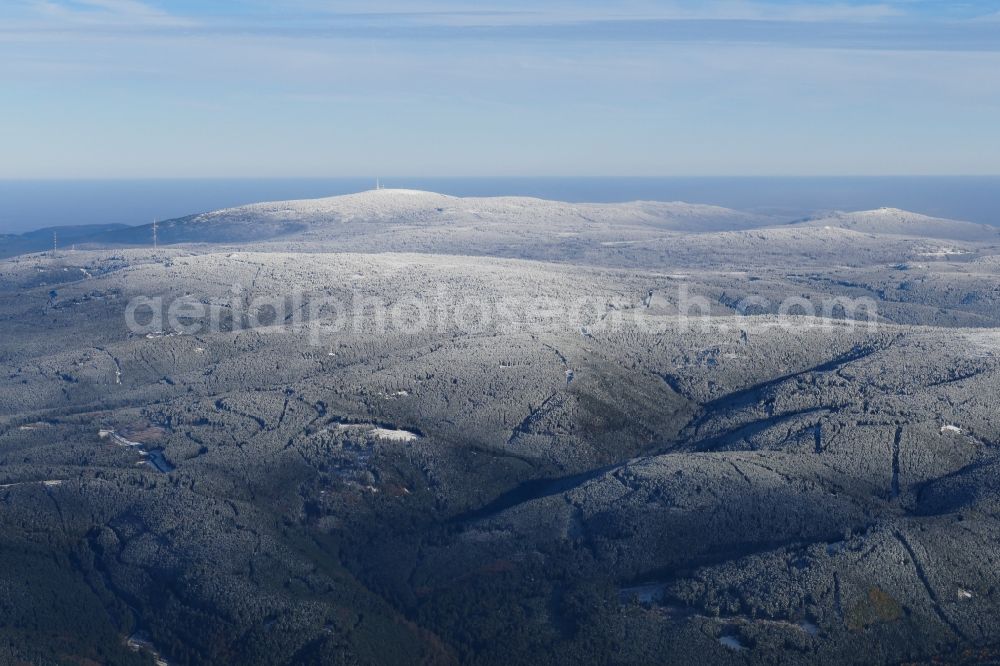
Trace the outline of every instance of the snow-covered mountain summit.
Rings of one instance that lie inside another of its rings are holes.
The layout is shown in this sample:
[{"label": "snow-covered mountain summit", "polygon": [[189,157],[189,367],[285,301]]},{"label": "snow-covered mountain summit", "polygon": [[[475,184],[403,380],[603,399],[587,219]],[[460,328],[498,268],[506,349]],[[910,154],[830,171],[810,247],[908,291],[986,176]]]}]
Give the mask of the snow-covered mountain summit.
[{"label": "snow-covered mountain summit", "polygon": [[[219,210],[161,222],[158,230],[161,243],[242,243],[258,241],[334,242],[347,238],[391,232],[401,234],[422,232],[459,240],[470,237],[521,240],[530,237],[563,238],[575,236],[604,240],[633,240],[669,232],[693,233],[747,229],[777,224],[783,220],[714,206],[683,203],[639,202],[599,204],[568,203],[524,197],[457,197],[415,190],[381,189],[347,195],[305,200],[267,202]],[[126,229],[94,240],[99,242],[143,244],[150,239],[149,226]]]},{"label": "snow-covered mountain summit", "polygon": [[639,202],[604,204],[569,203],[524,197],[463,198],[414,190],[381,189],[346,195],[317,199],[263,203],[211,212],[184,219],[183,224],[235,223],[260,221],[303,224],[313,229],[332,223],[389,221],[402,224],[437,225],[501,222],[510,225],[545,225],[550,228],[583,227],[604,224],[618,224],[688,232],[727,230],[756,227],[776,223],[775,219],[714,206],[683,203]]}]

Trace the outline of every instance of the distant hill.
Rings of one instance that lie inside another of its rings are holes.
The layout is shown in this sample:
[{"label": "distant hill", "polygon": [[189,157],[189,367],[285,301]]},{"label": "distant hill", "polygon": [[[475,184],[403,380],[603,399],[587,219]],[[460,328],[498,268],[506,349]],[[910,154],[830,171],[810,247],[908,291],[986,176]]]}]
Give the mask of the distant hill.
[{"label": "distant hill", "polygon": [[0,257],[16,256],[15,255],[52,249],[53,245],[53,234],[57,234],[59,246],[65,248],[73,244],[86,242],[92,238],[117,231],[130,228],[126,225],[118,224],[101,224],[95,225],[61,226],[43,228],[22,234],[12,234],[0,235]]},{"label": "distant hill", "polygon": [[[655,265],[683,250],[707,254],[745,251],[746,246],[762,245],[758,252],[790,252],[812,257],[855,247],[858,252],[875,251],[887,242],[871,236],[893,236],[897,243],[921,239],[967,243],[1000,243],[1000,228],[939,218],[888,208],[858,212],[836,212],[794,222],[777,217],[700,204],[642,201],[606,204],[569,203],[522,197],[463,198],[415,190],[385,189],[327,198],[259,203],[186,216],[158,223],[157,235],[160,245],[211,244],[238,246],[261,243],[280,244],[293,251],[407,252],[493,256],[612,265]],[[152,243],[152,226],[94,225],[75,227],[55,227],[0,239],[0,257],[51,249],[53,231],[59,234],[60,247],[149,247]],[[912,251],[922,256],[947,250],[936,246]]]},{"label": "distant hill", "polygon": [[864,233],[942,239],[971,242],[1000,242],[1000,229],[990,226],[967,222],[931,217],[894,208],[881,208],[875,210],[856,212],[840,212],[795,223],[799,226],[812,227],[836,227]]}]

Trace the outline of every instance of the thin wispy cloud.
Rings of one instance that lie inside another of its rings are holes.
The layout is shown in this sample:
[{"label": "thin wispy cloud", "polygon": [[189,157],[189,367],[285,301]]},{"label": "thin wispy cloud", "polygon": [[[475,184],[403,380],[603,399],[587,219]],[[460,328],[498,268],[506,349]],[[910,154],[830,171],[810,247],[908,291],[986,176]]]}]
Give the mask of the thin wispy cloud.
[{"label": "thin wispy cloud", "polygon": [[481,4],[471,11],[465,3],[381,3],[375,10],[370,3],[338,2],[294,2],[271,6],[248,3],[245,11],[240,13],[222,12],[222,6],[211,2],[204,3],[195,11],[169,13],[158,5],[137,0],[14,0],[16,5],[34,7],[36,17],[63,20],[93,21],[112,20],[119,22],[134,21],[137,27],[153,22],[172,23],[221,21],[242,23],[267,22],[279,17],[283,22],[297,19],[366,19],[373,22],[392,23],[463,25],[506,25],[545,24],[617,19],[740,20],[839,21],[869,21],[905,15],[901,6],[886,3],[864,4],[834,3],[777,3],[718,0],[711,2],[626,2],[609,5],[602,3],[569,3],[563,2],[533,3],[515,2],[493,5]]},{"label": "thin wispy cloud", "polygon": [[194,26],[198,23],[190,18],[174,15],[153,5],[135,0],[76,0],[72,2],[58,2],[54,0],[33,0],[30,5],[34,12],[28,16],[36,19],[33,27],[64,28],[76,26],[92,27],[97,26],[112,26],[138,29],[152,27],[185,28]]},{"label": "thin wispy cloud", "polygon": [[[282,3],[280,14],[287,15],[380,17],[387,20],[427,21],[461,24],[510,24],[567,22],[616,19],[737,20],[793,21],[798,22],[850,21],[866,22],[895,19],[973,19],[996,13],[995,3],[990,0],[975,0],[958,3],[943,3],[938,0],[900,0],[827,2],[823,0],[624,0],[616,3],[560,0],[537,2],[518,0],[501,3],[478,3],[471,11],[467,2],[451,1],[429,2],[380,2],[376,7],[367,2],[345,1],[332,3],[316,0]],[[258,6],[258,15],[265,16],[269,12]],[[211,13],[212,3],[208,3],[207,13]]]},{"label": "thin wispy cloud", "polygon": [[627,3],[612,10],[605,5],[551,3],[524,7],[515,2],[506,8],[485,6],[473,11],[457,9],[452,2],[421,6],[421,11],[392,5],[371,13],[349,3],[295,3],[295,10],[276,20],[272,10],[265,7],[237,16],[213,14],[211,2],[198,13],[170,14],[152,4],[135,0],[80,0],[71,3],[46,0],[32,3],[29,17],[0,32],[0,39],[57,39],[47,34],[58,31],[60,41],[75,30],[89,41],[103,34],[110,38],[133,35],[154,39],[169,38],[172,34],[243,38],[249,36],[313,40],[443,43],[466,40],[501,42],[529,41],[683,43],[743,43],[808,48],[881,50],[1000,51],[1000,21],[972,20],[930,20],[914,10],[914,3],[890,4],[762,3],[727,1],[703,3]]}]

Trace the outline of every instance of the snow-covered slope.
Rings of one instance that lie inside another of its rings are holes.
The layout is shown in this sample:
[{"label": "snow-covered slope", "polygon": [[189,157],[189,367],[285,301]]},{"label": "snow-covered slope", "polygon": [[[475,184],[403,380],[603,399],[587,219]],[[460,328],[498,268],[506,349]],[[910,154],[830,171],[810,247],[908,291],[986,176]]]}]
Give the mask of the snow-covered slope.
[{"label": "snow-covered slope", "polygon": [[[159,223],[160,242],[242,242],[277,239],[336,240],[343,237],[376,231],[381,227],[438,228],[454,233],[463,232],[507,234],[521,234],[527,230],[543,230],[550,234],[566,233],[615,235],[628,230],[652,232],[704,232],[761,227],[778,223],[777,219],[714,206],[679,203],[640,202],[614,204],[575,204],[520,197],[462,198],[411,190],[376,190],[356,194],[318,199],[262,203],[216,211]],[[146,243],[152,235],[147,225],[93,239],[100,242]]]},{"label": "snow-covered slope", "polygon": [[866,211],[837,213],[797,223],[797,226],[818,227],[837,227],[865,233],[954,240],[972,242],[1000,242],[1000,229],[986,225],[932,217],[894,208],[881,208],[876,210]]}]

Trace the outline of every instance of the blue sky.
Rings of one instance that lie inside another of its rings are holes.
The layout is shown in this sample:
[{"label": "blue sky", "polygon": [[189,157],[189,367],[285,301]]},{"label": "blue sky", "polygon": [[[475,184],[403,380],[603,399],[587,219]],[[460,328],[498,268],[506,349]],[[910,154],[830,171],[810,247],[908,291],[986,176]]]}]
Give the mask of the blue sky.
[{"label": "blue sky", "polygon": [[3,0],[0,11],[0,178],[70,178],[413,175],[700,175],[999,174],[1000,156],[1000,1],[942,2],[679,1],[571,2],[335,1]]}]

